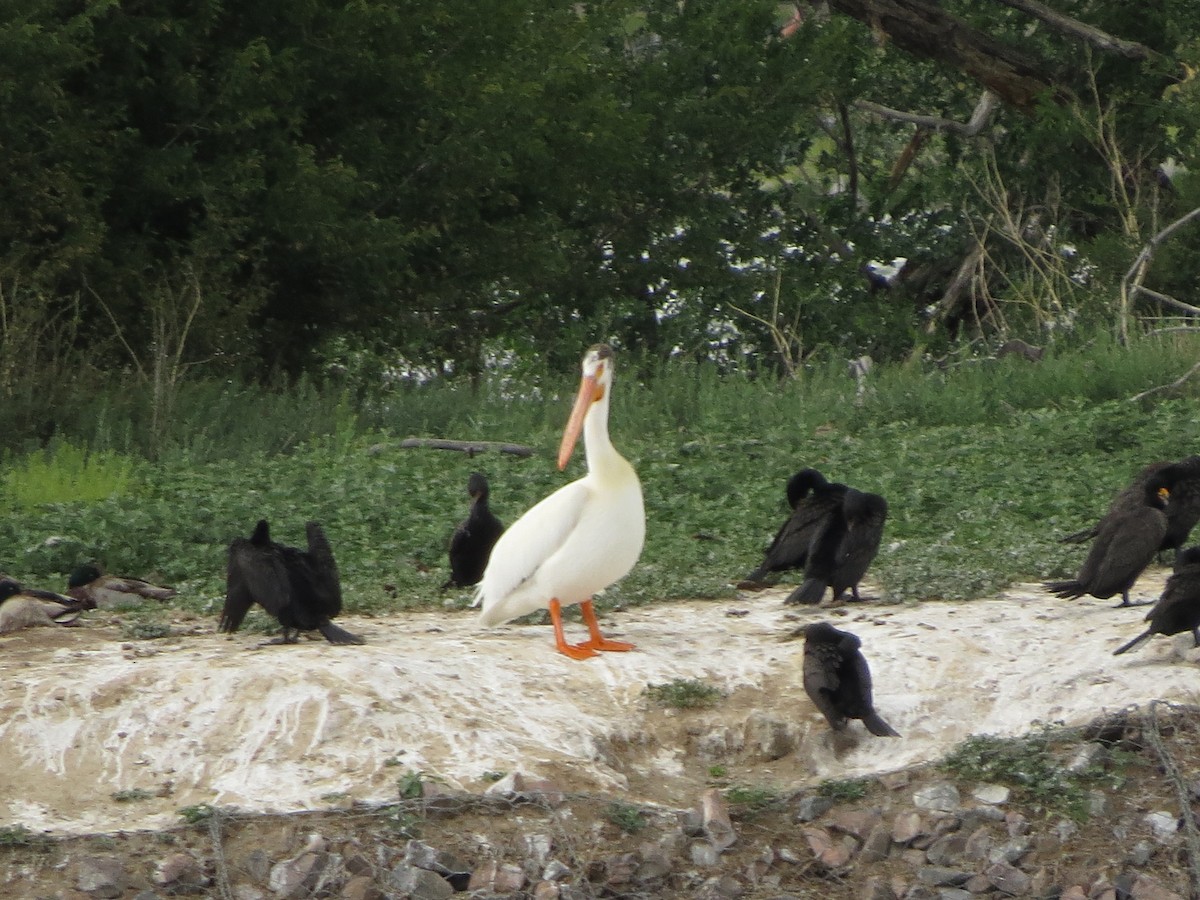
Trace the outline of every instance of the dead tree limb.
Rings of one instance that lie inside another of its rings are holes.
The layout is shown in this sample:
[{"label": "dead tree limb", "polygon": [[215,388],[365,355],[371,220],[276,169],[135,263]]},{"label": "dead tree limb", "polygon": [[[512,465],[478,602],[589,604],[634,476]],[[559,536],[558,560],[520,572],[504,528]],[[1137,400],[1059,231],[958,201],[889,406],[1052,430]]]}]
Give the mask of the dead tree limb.
[{"label": "dead tree limb", "polygon": [[1200,216],[1199,206],[1168,225],[1146,243],[1121,281],[1118,334],[1121,343],[1128,343],[1128,322],[1131,305],[1136,296],[1147,291],[1142,285],[1154,255],[1158,248],[1178,230],[1186,224]]},{"label": "dead tree limb", "polygon": [[1035,0],[994,0],[1001,4],[1020,11],[1040,20],[1057,33],[1080,40],[1099,50],[1120,55],[1132,59],[1148,59],[1155,53],[1149,48],[1142,44],[1117,38],[1095,27],[1060,13]]},{"label": "dead tree limb", "polygon": [[1173,382],[1169,384],[1156,386],[1131,397],[1130,401],[1137,401],[1156,393],[1173,390],[1180,387],[1185,383],[1200,370],[1200,362],[1197,362],[1185,373]]},{"label": "dead tree limb", "polygon": [[911,124],[934,131],[949,132],[968,137],[976,137],[990,121],[995,110],[999,106],[1000,98],[989,90],[985,90],[981,96],[970,119],[964,123],[940,117],[901,111],[866,100],[857,100],[854,105],[859,109],[889,120]]},{"label": "dead tree limb", "polygon": [[402,440],[399,446],[403,449],[434,449],[464,452],[471,456],[480,453],[491,451],[510,454],[521,457],[528,457],[535,454],[535,449],[527,446],[503,442],[483,441],[467,441],[444,439],[422,438],[411,437]]}]

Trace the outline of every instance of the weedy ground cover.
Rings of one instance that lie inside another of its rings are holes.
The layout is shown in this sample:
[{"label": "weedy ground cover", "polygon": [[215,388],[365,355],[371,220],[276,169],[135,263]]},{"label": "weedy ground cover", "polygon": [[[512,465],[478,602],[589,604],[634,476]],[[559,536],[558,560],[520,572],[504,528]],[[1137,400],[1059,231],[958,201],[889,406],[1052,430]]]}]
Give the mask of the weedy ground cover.
[{"label": "weedy ground cover", "polygon": [[[920,363],[877,369],[860,393],[840,365],[814,369],[787,383],[721,375],[711,368],[683,364],[640,378],[631,364],[618,371],[611,430],[615,443],[640,471],[647,505],[647,544],[637,568],[599,601],[605,605],[733,596],[733,584],[755,566],[786,511],[784,484],[804,465],[888,499],[890,508],[883,548],[870,574],[885,601],[978,598],[1017,580],[1061,576],[1075,571],[1087,548],[1059,545],[1056,538],[1094,520],[1129,477],[1150,460],[1178,458],[1198,450],[1194,385],[1131,403],[1132,394],[1173,381],[1192,365],[1200,344],[1178,339],[1126,349],[1103,346],[1034,364],[1019,358],[983,360],[946,369]],[[72,566],[95,558],[111,571],[158,579],[181,588],[180,604],[215,615],[223,596],[225,547],[266,516],[278,541],[302,544],[305,520],[321,520],[334,544],[350,612],[381,612],[434,604],[466,605],[470,590],[440,594],[448,536],[466,511],[466,480],[473,470],[490,477],[493,508],[505,523],[584,470],[581,452],[561,474],[552,461],[578,376],[555,371],[515,382],[498,380],[474,392],[461,384],[393,388],[342,384],[321,388],[307,382],[282,390],[203,383],[187,384],[165,444],[146,453],[130,391],[91,399],[92,417],[64,422],[47,450],[9,450],[0,491],[10,514],[0,520],[0,569],[38,586],[61,588]],[[535,449],[531,457],[400,449],[400,440],[410,435],[523,443]]]}]

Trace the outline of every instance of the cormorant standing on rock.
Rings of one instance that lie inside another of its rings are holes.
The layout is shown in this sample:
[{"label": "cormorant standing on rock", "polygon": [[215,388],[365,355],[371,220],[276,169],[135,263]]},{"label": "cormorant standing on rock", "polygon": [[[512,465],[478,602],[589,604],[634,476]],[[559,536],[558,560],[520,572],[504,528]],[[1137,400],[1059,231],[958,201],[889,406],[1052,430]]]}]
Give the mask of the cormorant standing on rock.
[{"label": "cormorant standing on rock", "polygon": [[839,630],[824,621],[808,625],[802,629],[805,636],[803,664],[803,682],[806,693],[826,718],[834,731],[844,731],[849,718],[861,719],[872,734],[879,736],[900,736],[897,732],[877,714],[873,705],[871,676],[866,660],[860,651],[861,641],[855,634]]},{"label": "cormorant standing on rock", "polygon": [[1155,634],[1174,635],[1190,630],[1193,634],[1194,646],[1200,647],[1200,546],[1193,546],[1178,553],[1173,573],[1167,581],[1160,598],[1144,619],[1151,624],[1144,632],[1114,651],[1114,655],[1119,655],[1134,648]]},{"label": "cormorant standing on rock", "polygon": [[450,578],[440,588],[475,586],[481,579],[486,568],[493,547],[505,528],[489,507],[489,485],[485,476],[479,473],[471,473],[468,482],[468,493],[471,499],[471,508],[467,517],[457,526],[449,544]]},{"label": "cormorant standing on rock", "polygon": [[306,523],[307,551],[277,543],[270,539],[268,522],[264,519],[259,521],[251,537],[235,539],[229,546],[227,574],[227,596],[219,624],[219,631],[231,633],[237,631],[251,605],[256,601],[284,627],[282,637],[267,643],[296,643],[300,631],[318,630],[332,644],[363,644],[363,639],[336,626],[330,620],[341,612],[342,602],[339,573],[328,541],[320,525],[314,521]]},{"label": "cormorant standing on rock", "polygon": [[1167,518],[1164,511],[1167,507],[1169,470],[1165,470],[1152,476],[1145,484],[1139,497],[1129,496],[1124,503],[1104,517],[1089,553],[1076,579],[1068,581],[1046,582],[1043,586],[1053,594],[1066,599],[1072,599],[1088,594],[1105,600],[1120,592],[1122,598],[1120,606],[1130,606],[1129,591],[1141,573],[1153,559],[1167,532]]}]

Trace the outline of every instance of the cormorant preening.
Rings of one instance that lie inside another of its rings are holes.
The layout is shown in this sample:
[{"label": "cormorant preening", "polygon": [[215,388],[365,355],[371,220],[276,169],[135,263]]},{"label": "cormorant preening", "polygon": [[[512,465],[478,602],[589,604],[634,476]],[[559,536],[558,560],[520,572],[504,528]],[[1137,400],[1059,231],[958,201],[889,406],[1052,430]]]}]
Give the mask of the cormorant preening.
[{"label": "cormorant preening", "polygon": [[69,576],[67,595],[77,599],[90,599],[97,608],[108,608],[121,604],[139,603],[145,599],[164,601],[174,598],[177,593],[174,588],[156,585],[140,579],[103,574],[95,564],[85,564],[74,569]]},{"label": "cormorant preening", "polygon": [[1195,546],[1178,552],[1173,574],[1168,578],[1161,597],[1144,618],[1151,625],[1142,633],[1113,652],[1118,655],[1136,647],[1155,634],[1172,635],[1191,630],[1195,646],[1200,648],[1200,547]]},{"label": "cormorant preening", "polygon": [[861,719],[872,734],[879,736],[900,736],[897,732],[877,714],[873,705],[871,676],[867,663],[860,650],[861,641],[855,634],[839,630],[824,621],[804,627],[805,645],[803,661],[803,682],[806,693],[826,718],[834,731],[843,731],[849,718]]},{"label": "cormorant preening", "polygon": [[277,543],[270,539],[268,521],[260,519],[250,539],[236,538],[228,547],[227,594],[219,625],[219,631],[231,633],[237,631],[251,605],[256,601],[284,627],[282,637],[269,643],[296,643],[300,631],[318,630],[332,644],[363,644],[363,639],[334,625],[330,620],[341,612],[342,602],[339,573],[328,541],[319,523],[306,523],[307,551]]},{"label": "cormorant preening", "polygon": [[95,604],[90,600],[64,596],[50,591],[24,588],[18,581],[3,575],[0,579],[0,633],[9,633],[29,627],[55,625],[73,625],[82,611],[95,608]]},{"label": "cormorant preening", "polygon": [[505,528],[489,507],[489,485],[485,476],[479,473],[472,473],[468,482],[468,493],[471,499],[471,508],[468,516],[457,526],[449,545],[450,577],[440,589],[475,585],[481,580],[494,545]]},{"label": "cormorant preening", "polygon": [[1154,474],[1144,485],[1140,497],[1129,496],[1126,501],[1112,510],[1103,519],[1090,551],[1076,579],[1068,581],[1046,582],[1043,586],[1050,592],[1066,599],[1073,599],[1088,594],[1105,600],[1120,592],[1122,598],[1120,606],[1131,606],[1128,594],[1139,575],[1153,559],[1167,531],[1166,514],[1169,476],[1165,470]]},{"label": "cormorant preening", "polygon": [[787,495],[793,509],[789,517],[778,530],[760,566],[746,576],[746,582],[761,582],[769,573],[801,568],[805,566],[812,541],[820,532],[829,513],[840,506],[847,487],[839,483],[829,483],[821,473],[814,469],[806,468],[795,474],[788,482]]},{"label": "cormorant preening", "polygon": [[804,581],[784,602],[791,604],[814,604],[821,602],[826,586],[833,589],[833,602],[837,602],[847,588],[851,589],[854,601],[859,601],[858,584],[878,552],[887,515],[887,504],[882,496],[849,488],[845,492],[841,505],[831,511],[811,545],[805,568]]},{"label": "cormorant preening", "polygon": [[1191,531],[1200,520],[1200,456],[1192,455],[1176,463],[1164,462],[1152,463],[1141,470],[1130,484],[1115,495],[1105,516],[1094,525],[1059,539],[1061,543],[1082,543],[1094,538],[1109,519],[1141,501],[1147,483],[1158,475],[1164,477],[1171,494],[1170,502],[1166,508],[1167,530],[1159,547],[1159,551],[1178,550],[1187,540]]}]

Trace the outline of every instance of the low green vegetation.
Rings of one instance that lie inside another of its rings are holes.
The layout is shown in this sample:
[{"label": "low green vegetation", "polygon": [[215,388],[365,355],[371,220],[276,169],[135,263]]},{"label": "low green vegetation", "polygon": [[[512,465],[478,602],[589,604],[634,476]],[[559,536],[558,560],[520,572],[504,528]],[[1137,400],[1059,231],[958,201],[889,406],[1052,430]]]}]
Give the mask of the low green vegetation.
[{"label": "low green vegetation", "polygon": [[615,801],[606,808],[605,819],[627,834],[633,835],[645,828],[647,821],[641,807],[619,801]]},{"label": "low green vegetation", "polygon": [[818,786],[817,791],[819,795],[833,800],[837,802],[846,802],[859,800],[866,796],[867,790],[870,785],[870,780],[861,778],[851,778],[853,779],[829,780],[821,782]]},{"label": "low green vegetation", "polygon": [[778,791],[768,787],[757,785],[733,785],[724,791],[725,799],[731,806],[750,813],[756,812],[778,803],[782,798]]},{"label": "low green vegetation", "polygon": [[944,770],[967,782],[1001,784],[1013,789],[1016,801],[1051,814],[1064,815],[1080,821],[1087,819],[1087,791],[1098,786],[1119,787],[1123,782],[1122,771],[1133,758],[1127,752],[1105,750],[1102,759],[1076,769],[1068,766],[1069,762],[1056,749],[1059,744],[1072,748],[1078,745],[1065,730],[1043,727],[1040,731],[1018,738],[1004,738],[988,735],[971,736],[957,747],[940,764]]},{"label": "low green vegetation", "polygon": [[[1056,539],[1098,518],[1113,493],[1147,462],[1196,452],[1195,401],[1200,379],[1132,403],[1130,396],[1179,378],[1195,362],[1200,342],[1181,337],[1122,349],[1099,343],[1085,352],[1030,363],[1022,358],[981,359],[946,369],[918,363],[876,369],[861,397],[840,364],[816,365],[786,383],[720,376],[714,369],[684,365],[639,377],[635,360],[623,361],[613,399],[612,438],[638,469],[645,495],[648,539],[641,560],[629,576],[597,599],[601,606],[632,605],[681,598],[733,598],[733,584],[754,567],[785,514],[786,479],[804,465],[888,499],[890,510],[882,549],[869,574],[883,602],[982,598],[1013,582],[1071,575],[1087,550]],[[446,576],[446,540],[466,511],[465,481],[473,470],[490,477],[493,508],[506,524],[585,469],[580,451],[563,474],[552,463],[577,373],[559,371],[467,389],[459,385],[322,391],[308,383],[284,391],[185,384],[153,460],[137,440],[139,411],[99,400],[79,407],[95,414],[62,421],[57,445],[25,455],[10,451],[0,501],[20,512],[0,519],[0,569],[34,586],[63,590],[71,568],[92,558],[114,572],[152,578],[180,589],[175,605],[216,616],[223,596],[226,547],[266,516],[278,541],[302,545],[305,520],[321,520],[334,545],[349,612],[380,615],[426,605],[462,605],[471,591],[438,592]],[[533,447],[530,457],[491,452],[480,455],[399,447],[407,436],[509,441]],[[37,485],[74,484],[68,495],[25,491],[34,471]],[[690,688],[662,686],[664,703],[691,702]],[[243,629],[273,631],[274,623],[255,609]]]},{"label": "low green vegetation", "polygon": [[177,812],[180,818],[187,824],[198,824],[206,821],[212,818],[218,813],[218,808],[208,804],[203,803],[201,804],[191,805],[180,808]]},{"label": "low green vegetation", "polygon": [[720,689],[695,679],[675,679],[665,684],[652,684],[647,686],[645,693],[654,704],[673,709],[691,709],[713,707],[725,696]]},{"label": "low green vegetation", "polygon": [[111,796],[114,801],[120,803],[139,802],[154,798],[155,794],[144,789],[136,788],[113,792]]}]

